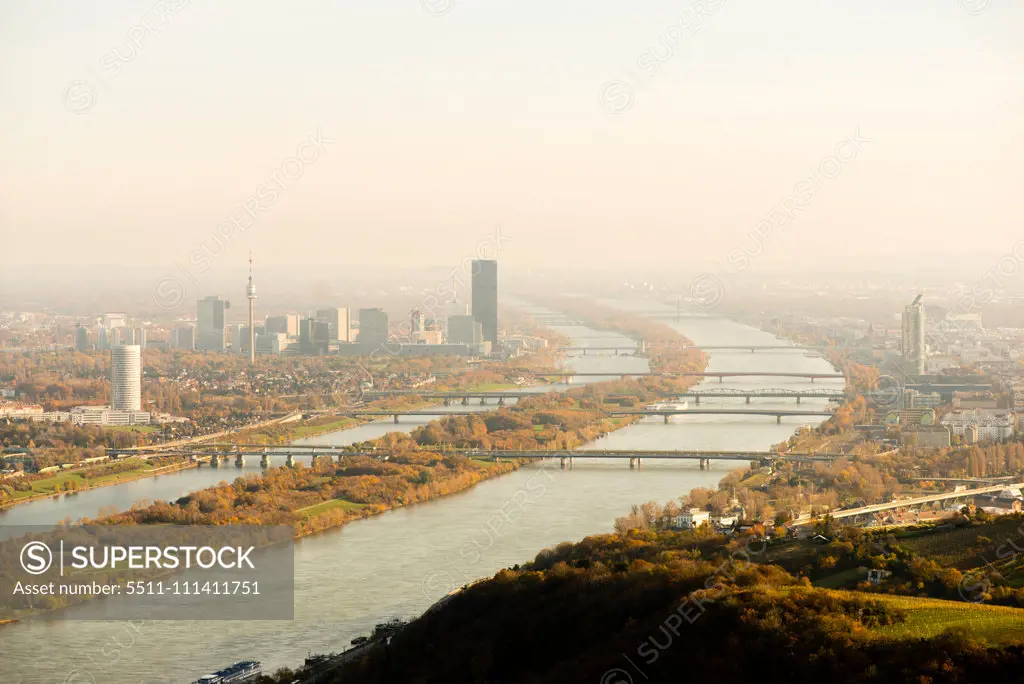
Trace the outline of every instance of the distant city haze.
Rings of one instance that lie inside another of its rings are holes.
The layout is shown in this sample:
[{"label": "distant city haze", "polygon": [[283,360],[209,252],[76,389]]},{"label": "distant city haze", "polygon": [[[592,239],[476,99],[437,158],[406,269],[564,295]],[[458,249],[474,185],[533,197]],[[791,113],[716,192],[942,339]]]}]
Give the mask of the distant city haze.
[{"label": "distant city haze", "polygon": [[[257,267],[453,264],[467,258],[498,258],[505,274],[537,267],[671,268],[680,263],[728,269],[927,266],[930,259],[954,263],[967,253],[983,267],[1022,239],[1024,6],[1008,0],[961,0],[839,3],[801,0],[786,3],[569,1],[348,3],[188,2],[29,3],[1,0],[0,5],[0,127],[4,162],[0,167],[0,265],[144,265],[155,276],[187,269],[204,282],[236,272],[253,249]],[[497,254],[476,251],[499,227],[508,239]],[[799,203],[783,226],[773,218],[791,195]],[[242,307],[243,291],[219,293]],[[188,291],[192,307],[206,285]]]}]

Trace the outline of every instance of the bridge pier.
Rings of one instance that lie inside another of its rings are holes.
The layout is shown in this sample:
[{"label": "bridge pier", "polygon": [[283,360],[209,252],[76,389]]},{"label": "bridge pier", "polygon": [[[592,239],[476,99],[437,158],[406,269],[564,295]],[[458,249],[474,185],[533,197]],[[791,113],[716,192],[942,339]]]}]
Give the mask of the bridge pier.
[{"label": "bridge pier", "polygon": [[669,424],[670,420],[670,416],[669,414],[665,414],[664,417],[664,424]]},{"label": "bridge pier", "polygon": [[781,420],[782,416],[781,415],[777,415],[777,424],[781,425]]},{"label": "bridge pier", "polygon": [[749,405],[751,403],[751,399],[750,395],[747,395],[745,398],[746,402],[745,403]]},{"label": "bridge pier", "polygon": [[393,422],[396,424],[400,423],[399,422],[399,414],[394,414],[393,418]]},{"label": "bridge pier", "polygon": [[215,468],[219,468],[220,462],[220,455],[212,455],[210,461],[211,467]]},{"label": "bridge pier", "polygon": [[630,469],[639,469],[641,466],[641,461],[640,457],[630,457]]},{"label": "bridge pier", "polygon": [[286,461],[286,466],[289,467],[295,467],[295,460],[293,454],[289,453],[287,456]]},{"label": "bridge pier", "polygon": [[504,406],[505,404],[505,398],[506,397],[502,396],[498,398],[498,405],[500,406]]},{"label": "bridge pier", "polygon": [[241,454],[237,454],[235,461],[235,466],[238,468],[242,468],[245,464],[245,457]]},{"label": "bridge pier", "polygon": [[451,399],[447,397],[444,400],[443,404],[446,408],[447,407],[451,406]]},{"label": "bridge pier", "polygon": [[264,448],[260,464],[262,469],[266,469],[270,467],[270,455],[268,449]]},{"label": "bridge pier", "polygon": [[565,382],[568,386],[573,384],[573,375],[569,375],[565,377]]},{"label": "bridge pier", "polygon": [[462,405],[469,405],[470,401],[470,398],[467,396],[462,398]]},{"label": "bridge pier", "polygon": [[487,401],[485,396],[482,396],[480,400],[480,405],[486,405]]},{"label": "bridge pier", "polygon": [[697,395],[695,399],[696,399],[696,402],[695,402],[697,406],[700,406],[701,400],[701,399],[700,395]]},{"label": "bridge pier", "polygon": [[721,384],[723,384],[724,380],[724,376],[719,375],[721,376],[718,377],[720,385]]}]

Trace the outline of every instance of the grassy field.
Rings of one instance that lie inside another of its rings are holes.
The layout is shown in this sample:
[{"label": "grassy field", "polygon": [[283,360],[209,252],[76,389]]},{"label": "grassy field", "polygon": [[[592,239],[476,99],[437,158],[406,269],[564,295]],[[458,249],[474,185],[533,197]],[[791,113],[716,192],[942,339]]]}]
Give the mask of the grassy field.
[{"label": "grassy field", "polygon": [[366,504],[361,504],[339,499],[332,500],[323,502],[319,504],[296,511],[306,517],[313,516],[324,512],[328,510],[339,508],[348,511],[357,511],[366,507]]},{"label": "grassy field", "polygon": [[59,492],[68,491],[69,482],[78,490],[115,483],[122,480],[130,480],[146,474],[156,468],[147,461],[139,459],[118,462],[122,464],[128,463],[134,467],[130,470],[108,474],[87,479],[78,471],[69,471],[56,473],[52,476],[31,482],[31,489],[26,491],[12,491],[12,499],[16,500],[41,495],[52,495]]},{"label": "grassy field", "polygon": [[104,426],[103,429],[110,432],[129,432],[150,433],[160,431],[162,428],[156,425],[126,425],[124,426]]},{"label": "grassy field", "polygon": [[931,638],[951,628],[962,627],[967,629],[973,637],[993,645],[1024,641],[1024,610],[1014,608],[935,599],[868,594],[858,595],[877,599],[908,612],[907,619],[904,623],[875,628],[873,632],[880,638],[903,639]]},{"label": "grassy field", "polygon": [[[981,525],[942,531],[928,529],[908,531],[905,535],[897,535],[901,544],[915,553],[921,555],[925,555],[943,565],[962,567],[980,564],[979,553],[1010,540],[1018,546],[1024,546],[1024,521],[1016,516],[1002,516]],[[986,553],[990,559],[994,557],[993,553]]]},{"label": "grassy field", "polygon": [[292,435],[293,440],[314,435],[346,429],[355,426],[358,422],[348,417],[342,417],[330,422],[310,425],[304,425],[293,428]]}]

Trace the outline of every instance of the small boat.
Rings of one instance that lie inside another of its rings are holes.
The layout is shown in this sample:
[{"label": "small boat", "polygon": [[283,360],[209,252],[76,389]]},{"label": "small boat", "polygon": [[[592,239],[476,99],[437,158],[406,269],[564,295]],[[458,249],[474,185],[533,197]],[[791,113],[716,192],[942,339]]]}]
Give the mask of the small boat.
[{"label": "small boat", "polygon": [[241,661],[228,667],[208,675],[206,675],[192,683],[194,684],[237,684],[252,681],[262,674],[262,667],[260,661]]},{"label": "small boat", "polygon": [[664,411],[664,419],[666,423],[672,422],[682,418],[682,414],[678,413],[688,409],[688,401],[677,401],[673,402],[664,402],[648,405],[647,410],[652,411]]},{"label": "small boat", "polygon": [[655,411],[679,411],[688,409],[688,401],[677,401],[675,402],[668,402],[652,404],[647,407],[648,410]]}]

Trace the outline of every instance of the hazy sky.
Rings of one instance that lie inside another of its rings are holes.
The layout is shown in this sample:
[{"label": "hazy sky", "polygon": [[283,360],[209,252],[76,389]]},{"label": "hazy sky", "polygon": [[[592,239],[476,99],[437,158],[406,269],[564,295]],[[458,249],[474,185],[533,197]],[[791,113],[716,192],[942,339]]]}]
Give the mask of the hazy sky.
[{"label": "hazy sky", "polygon": [[[1024,210],[1024,6],[1014,0],[829,0],[672,2],[415,0],[78,2],[0,0],[0,234],[0,263],[150,263],[160,271],[238,268],[252,247],[263,264],[459,263],[500,227],[506,238],[498,258],[511,267],[585,259],[597,264],[714,261],[738,270],[743,250],[755,265],[893,260],[914,249],[929,258],[1006,253],[1021,239]],[[790,194],[800,201],[792,221],[758,240],[752,233]],[[224,255],[213,237],[235,214]],[[836,147],[859,134],[857,146]]]}]

